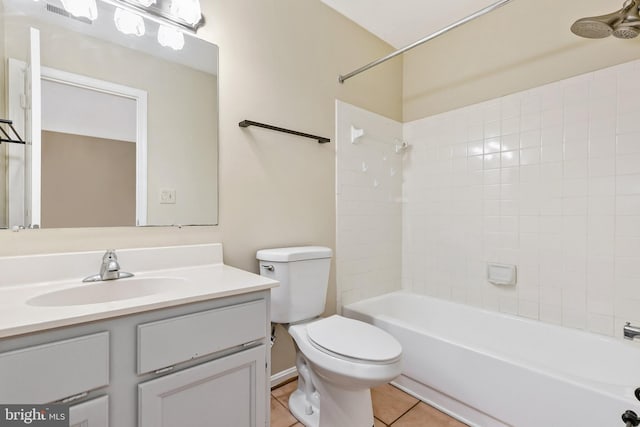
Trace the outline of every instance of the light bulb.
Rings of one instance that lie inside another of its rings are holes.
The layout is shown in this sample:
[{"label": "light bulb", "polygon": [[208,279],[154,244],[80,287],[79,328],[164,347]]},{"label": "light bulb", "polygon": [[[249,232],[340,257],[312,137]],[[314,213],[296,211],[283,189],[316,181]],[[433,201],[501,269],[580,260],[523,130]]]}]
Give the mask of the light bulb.
[{"label": "light bulb", "polygon": [[201,20],[201,8],[199,0],[172,0],[171,2],[170,9],[171,13],[188,23],[194,25]]},{"label": "light bulb", "polygon": [[127,10],[120,8],[116,8],[114,16],[114,21],[117,29],[121,32],[128,35],[130,34],[133,35],[140,36],[144,35],[145,31],[145,27],[143,19],[141,16]]},{"label": "light bulb", "polygon": [[83,17],[93,20],[97,19],[98,15],[96,0],[62,0],[62,4],[65,10],[75,17]]},{"label": "light bulb", "polygon": [[176,29],[169,27],[161,25],[158,31],[157,39],[160,45],[171,48],[175,50],[181,50],[184,46],[184,36],[182,32]]}]

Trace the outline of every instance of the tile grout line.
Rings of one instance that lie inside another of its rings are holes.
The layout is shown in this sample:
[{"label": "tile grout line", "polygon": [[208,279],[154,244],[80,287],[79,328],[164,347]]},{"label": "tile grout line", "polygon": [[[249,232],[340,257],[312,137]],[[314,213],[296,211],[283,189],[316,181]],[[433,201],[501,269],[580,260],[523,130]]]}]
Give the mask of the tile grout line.
[{"label": "tile grout line", "polygon": [[398,417],[392,422],[387,426],[390,427],[401,418],[413,409],[418,405],[419,405],[421,401],[419,400],[407,410]]},{"label": "tile grout line", "polygon": [[287,427],[291,427],[296,425],[298,422],[298,420],[294,417],[293,416],[290,411],[283,403],[279,401],[279,399],[274,396],[272,392],[270,394],[272,399],[273,399],[289,413],[295,420],[295,422],[294,423],[287,426]]}]

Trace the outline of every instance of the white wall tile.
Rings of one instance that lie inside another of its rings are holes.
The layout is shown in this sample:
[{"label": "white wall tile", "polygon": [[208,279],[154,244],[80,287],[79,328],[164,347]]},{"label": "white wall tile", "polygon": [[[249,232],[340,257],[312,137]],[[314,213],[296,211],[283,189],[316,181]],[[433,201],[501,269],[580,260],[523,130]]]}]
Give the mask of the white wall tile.
[{"label": "white wall tile", "polygon": [[638,111],[634,111],[632,112],[625,112],[618,115],[617,120],[617,133],[622,134],[636,132],[640,132],[640,122],[638,119]]},{"label": "white wall tile", "polygon": [[596,313],[589,313],[587,321],[588,325],[588,331],[604,335],[608,335],[610,336],[614,334],[614,319],[613,315],[604,315]]},{"label": "white wall tile", "polygon": [[566,197],[562,199],[562,214],[571,216],[578,215],[587,215],[588,211],[588,197]]},{"label": "white wall tile", "polygon": [[640,153],[628,153],[630,154],[621,155],[617,156],[616,161],[616,174],[619,175],[632,174],[636,174],[640,173]]},{"label": "white wall tile", "polygon": [[588,188],[590,196],[614,196],[616,192],[617,181],[614,176],[606,176],[604,177],[590,177],[589,179]]},{"label": "white wall tile", "polygon": [[[338,307],[356,301],[383,293],[401,289],[402,263],[402,191],[403,157],[395,153],[394,140],[402,138],[402,124],[345,103],[337,102],[337,124],[337,219],[336,260]],[[452,170],[454,153],[460,153],[453,146],[454,139],[449,139],[446,145],[428,148],[436,138],[427,134],[433,131],[432,121],[407,131],[422,142],[415,145],[415,152],[422,162],[439,162],[440,169],[446,169],[441,163],[446,162]],[[350,138],[340,137],[350,134],[351,123],[358,123],[358,127],[365,129],[365,135],[358,144],[351,144]],[[422,251],[419,240],[411,249]],[[422,196],[418,195],[414,198],[415,203],[423,203]],[[421,132],[427,132],[426,138],[420,138]],[[447,137],[440,133],[437,138]]]},{"label": "white wall tile", "polygon": [[537,129],[527,131],[523,131],[520,135],[520,149],[529,148],[538,148],[541,144],[541,130]]},{"label": "white wall tile", "polygon": [[[588,164],[588,175],[592,177],[613,176],[616,172],[616,158],[612,157],[597,157],[595,158],[590,158]],[[573,170],[571,171],[574,175],[580,173],[585,171],[583,170],[571,169]],[[573,164],[575,165],[571,165],[572,168],[581,167],[581,165],[577,165]]]},{"label": "white wall tile", "polygon": [[541,162],[544,163],[561,162],[563,159],[564,152],[562,144],[556,144],[554,145],[543,145],[541,148]]},{"label": "white wall tile", "polygon": [[640,132],[635,132],[617,136],[616,150],[617,154],[621,154],[640,153]]},{"label": "white wall tile", "polygon": [[544,322],[558,325],[562,325],[562,307],[559,305],[544,304],[540,304],[540,308],[539,315],[540,320]]},{"label": "white wall tile", "polygon": [[503,135],[501,138],[501,151],[509,151],[518,150],[520,147],[520,137],[519,133],[512,133],[514,134]]},{"label": "white wall tile", "polygon": [[562,197],[584,197],[588,195],[588,181],[585,177],[580,179],[567,179],[562,182]]},{"label": "white wall tile", "polygon": [[[568,159],[563,162],[564,174],[564,179],[571,179],[586,178],[589,174],[589,169],[590,163],[585,159]],[[610,173],[613,174],[613,169]],[[601,177],[601,174],[596,175]],[[600,160],[599,158],[594,160]]]},{"label": "white wall tile", "polygon": [[634,175],[625,175],[616,177],[616,183],[615,181],[616,189],[616,194],[621,195],[627,195],[640,194],[640,174],[636,174]]},{"label": "white wall tile", "polygon": [[[632,286],[640,276],[635,270],[640,263],[640,100],[640,60],[587,74],[404,125],[404,135],[423,141],[438,138],[444,147],[437,162],[421,154],[427,147],[417,147],[405,164],[403,189],[406,202],[403,208],[416,214],[404,217],[404,260],[422,279],[415,282],[414,290],[494,310],[607,335],[617,334],[623,318],[640,322],[637,306],[640,302],[640,287]],[[510,293],[487,284],[483,268],[488,259],[498,262],[514,262],[520,267],[520,281]],[[447,123],[453,120],[457,128],[463,129],[468,144],[462,145],[454,138],[443,138],[433,122]],[[466,163],[440,162],[444,158],[462,158],[466,155]],[[437,262],[428,262],[427,248],[434,252]],[[423,233],[407,235],[406,230],[415,230],[418,224]],[[458,269],[460,256],[465,259],[465,268]],[[632,90],[625,82],[638,81]]]},{"label": "white wall tile", "polygon": [[574,140],[570,141],[566,141],[564,147],[564,159],[567,160],[583,159],[587,159],[589,155],[589,146],[586,140]]},{"label": "white wall tile", "polygon": [[618,195],[616,198],[616,215],[640,215],[640,195]]},{"label": "white wall tile", "polygon": [[640,215],[630,216],[617,216],[615,220],[615,232],[617,237],[640,237]]},{"label": "white wall tile", "polygon": [[562,145],[564,139],[563,126],[553,126],[547,128],[543,126],[541,133],[541,146],[554,145]]},{"label": "white wall tile", "polygon": [[588,141],[589,131],[589,123],[586,117],[582,117],[578,120],[572,121],[568,121],[571,116],[565,111],[565,118],[567,119],[564,126],[564,139],[565,143],[584,143]]},{"label": "white wall tile", "polygon": [[532,165],[540,163],[540,148],[528,148],[520,150],[520,165]]}]

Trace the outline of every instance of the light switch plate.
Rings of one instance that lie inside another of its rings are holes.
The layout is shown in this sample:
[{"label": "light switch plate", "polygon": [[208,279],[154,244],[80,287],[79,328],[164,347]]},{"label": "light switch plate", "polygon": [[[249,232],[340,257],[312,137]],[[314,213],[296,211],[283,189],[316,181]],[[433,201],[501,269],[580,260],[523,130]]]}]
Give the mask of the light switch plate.
[{"label": "light switch plate", "polygon": [[176,202],[176,190],[174,189],[170,189],[164,188],[160,190],[160,204],[175,204]]}]

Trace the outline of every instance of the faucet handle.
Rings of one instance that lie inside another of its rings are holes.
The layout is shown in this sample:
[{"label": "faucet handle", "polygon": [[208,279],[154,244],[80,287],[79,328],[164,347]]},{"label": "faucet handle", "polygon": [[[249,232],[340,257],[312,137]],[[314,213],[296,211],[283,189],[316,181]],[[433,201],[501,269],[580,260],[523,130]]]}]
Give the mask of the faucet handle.
[{"label": "faucet handle", "polygon": [[111,259],[117,260],[117,256],[115,250],[116,249],[107,249],[103,257],[104,260]]}]

